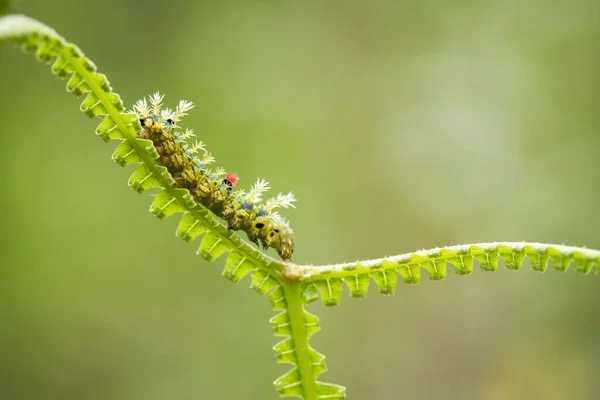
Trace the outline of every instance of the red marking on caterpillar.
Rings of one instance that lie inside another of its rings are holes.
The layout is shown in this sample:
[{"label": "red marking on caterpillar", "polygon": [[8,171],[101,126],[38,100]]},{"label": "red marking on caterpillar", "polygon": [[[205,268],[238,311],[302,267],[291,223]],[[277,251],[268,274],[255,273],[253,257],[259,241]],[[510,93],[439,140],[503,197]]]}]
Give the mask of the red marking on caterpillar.
[{"label": "red marking on caterpillar", "polygon": [[230,173],[225,176],[225,179],[233,186],[238,182],[239,178],[235,173]]}]

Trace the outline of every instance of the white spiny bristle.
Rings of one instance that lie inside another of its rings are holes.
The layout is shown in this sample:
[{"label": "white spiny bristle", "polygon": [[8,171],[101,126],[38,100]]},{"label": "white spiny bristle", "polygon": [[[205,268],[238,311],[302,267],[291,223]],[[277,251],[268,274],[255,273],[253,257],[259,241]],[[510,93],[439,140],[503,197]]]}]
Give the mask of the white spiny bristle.
[{"label": "white spiny bristle", "polygon": [[293,204],[296,200],[292,192],[287,193],[289,194],[284,194],[280,193],[274,198],[268,200],[265,206],[265,211],[269,212],[276,208],[286,208],[290,207],[295,208],[295,205]]},{"label": "white spiny bristle", "polygon": [[177,106],[174,113],[172,114],[171,118],[176,122],[180,121],[186,114],[187,116],[187,111],[191,110],[194,106],[195,105],[191,102],[185,100],[181,100]]},{"label": "white spiny bristle", "polygon": [[181,100],[178,105],[176,109],[176,112],[182,115],[186,115],[187,111],[191,110],[194,106],[193,102],[188,101],[184,100]]},{"label": "white spiny bristle", "polygon": [[150,102],[153,107],[153,113],[159,115],[162,106],[162,102],[165,95],[161,95],[158,91],[151,96],[150,97]]},{"label": "white spiny bristle", "polygon": [[257,182],[252,187],[249,192],[247,201],[252,204],[256,204],[262,200],[262,194],[270,189],[269,184],[266,180],[259,178]]},{"label": "white spiny bristle", "polygon": [[286,194],[281,194],[278,196],[281,207],[285,208],[292,207],[290,208],[295,208],[294,202],[296,201],[295,197],[292,192],[290,192]]},{"label": "white spiny bristle", "polygon": [[148,105],[145,97],[142,99],[137,101],[133,107],[133,112],[143,117],[148,117],[149,114]]},{"label": "white spiny bristle", "polygon": [[206,152],[201,160],[203,164],[204,165],[208,165],[216,161],[215,160],[215,159],[210,153]]},{"label": "white spiny bristle", "polygon": [[161,118],[166,121],[168,119],[172,119],[172,115],[173,115],[172,109],[168,108],[167,108],[163,110],[162,110],[160,114]]},{"label": "white spiny bristle", "polygon": [[[185,139],[187,139],[195,136],[194,131],[192,129],[186,128],[186,130],[184,134],[181,136]],[[204,147],[204,143],[203,142],[199,142],[203,145]]]},{"label": "white spiny bristle", "polygon": [[224,175],[226,172],[223,168],[219,167],[214,171],[214,175],[217,179],[218,178]]},{"label": "white spiny bristle", "polygon": [[201,141],[196,141],[192,146],[190,149],[190,151],[193,155],[194,154],[200,150],[206,152],[205,148],[204,147],[204,143]]},{"label": "white spiny bristle", "polygon": [[280,225],[289,225],[288,221],[283,218],[279,213],[275,212],[268,215],[274,220],[274,222]]}]

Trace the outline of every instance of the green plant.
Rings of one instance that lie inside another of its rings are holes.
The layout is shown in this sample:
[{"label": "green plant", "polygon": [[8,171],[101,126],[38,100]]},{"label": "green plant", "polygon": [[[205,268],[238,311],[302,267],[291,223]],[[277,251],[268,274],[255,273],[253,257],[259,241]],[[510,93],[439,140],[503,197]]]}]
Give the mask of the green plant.
[{"label": "green plant", "polygon": [[294,368],[274,383],[282,397],[297,395],[307,399],[345,398],[345,389],[337,385],[318,382],[316,378],[325,370],[324,357],[309,346],[309,337],[319,329],[318,318],[304,310],[306,304],[320,298],[327,307],[339,304],[344,282],[348,288],[351,296],[361,298],[366,296],[370,280],[374,280],[381,294],[394,294],[399,273],[405,283],[419,283],[422,269],[427,270],[429,279],[438,280],[445,278],[448,263],[454,264],[456,274],[465,275],[473,271],[473,259],[477,260],[482,270],[495,271],[500,258],[504,259],[506,268],[518,270],[527,256],[531,261],[531,269],[544,272],[550,262],[551,268],[566,271],[573,263],[575,270],[588,274],[600,261],[600,251],[564,246],[529,243],[492,243],[458,246],[423,251],[382,259],[327,266],[301,266],[272,259],[241,240],[237,234],[226,229],[211,211],[193,201],[187,190],[174,187],[172,178],[165,167],[157,162],[158,155],[151,141],[138,138],[137,134],[141,129],[137,115],[125,112],[120,97],[113,92],[105,76],[96,72],[96,68],[75,45],[69,44],[52,29],[38,22],[23,16],[8,16],[0,19],[0,41],[11,41],[36,54],[38,60],[51,64],[53,73],[68,80],[67,90],[77,96],[86,96],[80,108],[89,118],[103,117],[95,132],[105,141],[118,140],[120,143],[112,158],[121,165],[139,164],[128,184],[139,193],[154,187],[161,189],[150,209],[157,217],[164,218],[177,213],[183,213],[176,235],[189,242],[203,235],[198,252],[210,262],[228,252],[223,275],[235,283],[247,275],[251,275],[251,288],[268,298],[272,308],[279,313],[271,319],[276,335],[287,337],[274,348],[278,362],[292,364]]}]

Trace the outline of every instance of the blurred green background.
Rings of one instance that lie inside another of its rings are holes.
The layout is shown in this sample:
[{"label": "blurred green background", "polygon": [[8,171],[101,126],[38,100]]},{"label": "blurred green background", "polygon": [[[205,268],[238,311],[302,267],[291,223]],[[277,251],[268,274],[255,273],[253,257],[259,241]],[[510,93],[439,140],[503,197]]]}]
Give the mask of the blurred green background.
[{"label": "blurred green background", "polygon": [[[525,240],[599,247],[600,121],[600,3],[594,0],[516,1],[199,1],[21,1],[14,9],[46,22],[79,46],[97,64],[127,105],[159,89],[170,106],[185,98],[198,104],[183,124],[193,128],[222,165],[241,176],[240,186],[248,188],[259,176],[272,182],[273,192],[294,190],[299,208],[286,212],[297,235],[295,262],[320,264],[378,257],[451,244]],[[223,260],[210,265],[195,255],[195,247],[174,238],[176,218],[161,222],[149,214],[150,195],[137,195],[126,185],[128,173],[110,161],[111,149],[92,134],[96,125],[78,111],[78,103],[48,69],[11,47],[0,47],[1,139],[5,152],[0,159],[2,255],[0,285],[0,399],[16,399],[276,399],[271,382],[290,367],[277,365],[270,349],[277,341],[267,320],[273,315],[266,300],[247,289],[248,279],[235,286],[219,276]],[[328,356],[329,371],[320,379],[348,386],[349,399],[600,399],[599,369],[600,281],[596,277],[550,271],[543,275],[524,269],[520,272],[501,270],[410,286],[399,284],[395,297],[380,297],[372,285],[368,300],[343,299],[341,306],[330,310],[316,303],[308,307],[321,318],[322,331],[313,337],[311,345]]]}]

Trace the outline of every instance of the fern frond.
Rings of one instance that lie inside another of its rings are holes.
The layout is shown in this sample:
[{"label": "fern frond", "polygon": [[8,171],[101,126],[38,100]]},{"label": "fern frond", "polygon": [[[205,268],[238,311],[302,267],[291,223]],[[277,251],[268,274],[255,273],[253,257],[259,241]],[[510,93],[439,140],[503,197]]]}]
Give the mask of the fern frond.
[{"label": "fern frond", "polygon": [[429,280],[440,280],[445,278],[448,264],[452,264],[457,275],[469,275],[473,270],[474,259],[478,262],[481,270],[488,271],[496,271],[500,259],[504,260],[504,265],[507,269],[519,270],[526,259],[530,259],[530,269],[543,272],[550,266],[554,270],[567,271],[572,264],[577,272],[587,274],[595,268],[595,273],[600,275],[600,251],[570,246],[522,242],[495,242],[453,246],[426,250],[373,260],[324,266],[306,266],[301,281],[305,286],[318,289],[324,304],[328,306],[339,305],[343,283],[347,285],[351,296],[359,298],[366,297],[370,279],[374,281],[381,294],[394,294],[398,275],[402,278],[404,283],[413,284],[419,283],[422,269],[427,271]]}]

